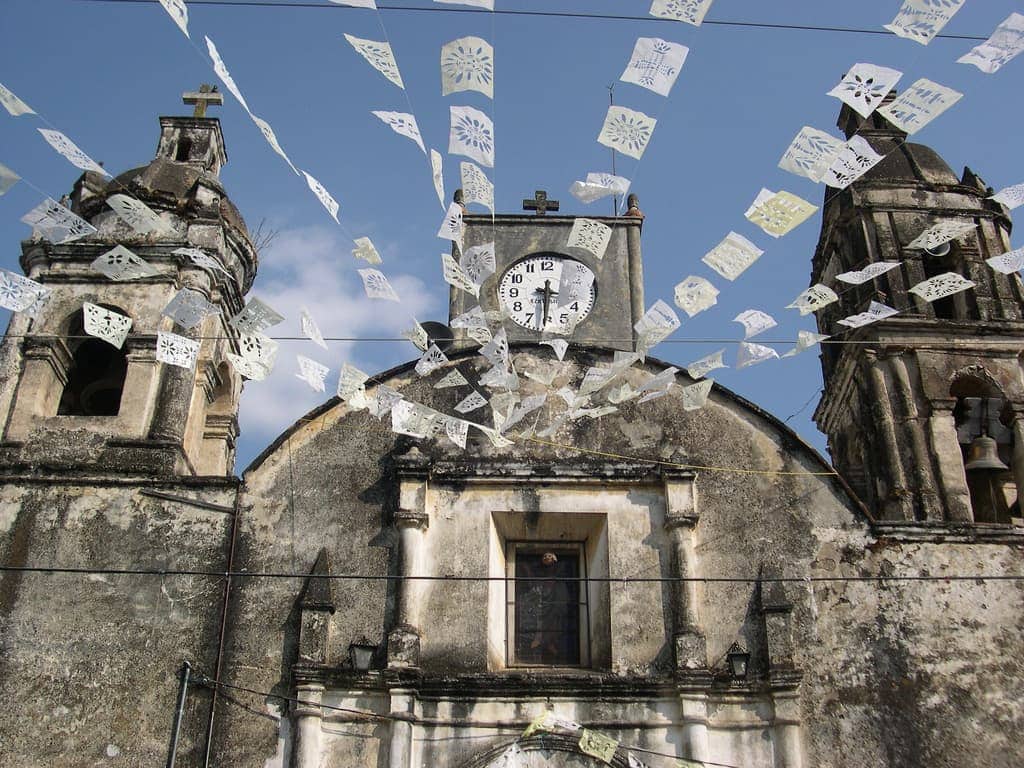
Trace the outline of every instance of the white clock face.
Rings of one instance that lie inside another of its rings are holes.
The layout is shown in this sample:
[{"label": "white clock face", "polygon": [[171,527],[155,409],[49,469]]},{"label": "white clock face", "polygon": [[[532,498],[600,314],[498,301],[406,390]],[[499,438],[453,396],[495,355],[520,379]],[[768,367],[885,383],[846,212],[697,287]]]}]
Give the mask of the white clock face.
[{"label": "white clock face", "polygon": [[[593,272],[580,262],[552,254],[529,256],[511,266],[502,277],[498,287],[499,300],[514,322],[528,329],[537,331],[566,329],[587,317],[594,305],[596,287]],[[568,265],[577,272],[578,296],[560,301],[559,290],[563,268]]]}]

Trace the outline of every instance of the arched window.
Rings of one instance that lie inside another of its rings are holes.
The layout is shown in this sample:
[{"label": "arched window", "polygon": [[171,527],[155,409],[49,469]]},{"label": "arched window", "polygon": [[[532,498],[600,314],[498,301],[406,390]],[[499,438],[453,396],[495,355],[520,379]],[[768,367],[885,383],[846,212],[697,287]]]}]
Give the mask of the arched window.
[{"label": "arched window", "polygon": [[[924,250],[923,255],[923,267],[926,279],[949,272],[960,272],[958,260],[953,252],[951,244],[947,242],[933,248]],[[935,317],[939,319],[956,319],[956,304],[953,296],[948,296],[931,302]]]},{"label": "arched window", "polygon": [[1011,523],[1011,517],[1017,516],[1017,490],[1011,467],[1014,447],[1012,433],[1002,420],[1008,403],[993,383],[972,376],[958,379],[951,388],[951,394],[956,397],[954,416],[970,497],[974,521],[981,523]]},{"label": "arched window", "polygon": [[[119,413],[127,370],[127,356],[125,352],[98,338],[89,337],[85,334],[83,313],[80,309],[69,320],[67,326],[68,346],[72,356],[66,383],[58,408],[58,415],[79,416],[114,416]],[[108,308],[121,311],[114,307]]]}]

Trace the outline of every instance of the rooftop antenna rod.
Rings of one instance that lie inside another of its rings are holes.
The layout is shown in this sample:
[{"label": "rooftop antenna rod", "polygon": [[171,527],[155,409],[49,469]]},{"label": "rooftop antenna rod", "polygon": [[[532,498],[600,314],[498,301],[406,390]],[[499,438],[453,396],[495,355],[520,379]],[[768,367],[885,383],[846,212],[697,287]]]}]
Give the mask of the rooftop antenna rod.
[{"label": "rooftop antenna rod", "polygon": [[[613,146],[611,150],[611,166],[612,176],[616,175],[616,151]],[[607,87],[609,91],[609,98],[610,106],[614,106],[614,95],[613,90],[615,86],[614,82],[609,86]],[[618,217],[618,195],[613,193],[613,204],[614,216]]]}]

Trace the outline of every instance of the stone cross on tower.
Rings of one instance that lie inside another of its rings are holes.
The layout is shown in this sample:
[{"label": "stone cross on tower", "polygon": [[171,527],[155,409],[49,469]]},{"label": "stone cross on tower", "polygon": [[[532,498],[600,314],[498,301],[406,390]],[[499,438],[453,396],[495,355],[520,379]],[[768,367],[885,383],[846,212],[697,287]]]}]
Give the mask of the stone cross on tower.
[{"label": "stone cross on tower", "polygon": [[207,84],[202,84],[198,92],[187,92],[182,95],[183,103],[187,105],[194,105],[194,110],[193,117],[201,118],[206,116],[206,112],[208,105],[223,105],[223,94],[217,91],[217,86],[211,86]]},{"label": "stone cross on tower", "polygon": [[560,206],[559,201],[551,200],[548,199],[546,191],[536,190],[534,199],[524,199],[523,204],[524,210],[534,210],[538,216],[543,216],[549,209],[553,211],[558,211]]}]

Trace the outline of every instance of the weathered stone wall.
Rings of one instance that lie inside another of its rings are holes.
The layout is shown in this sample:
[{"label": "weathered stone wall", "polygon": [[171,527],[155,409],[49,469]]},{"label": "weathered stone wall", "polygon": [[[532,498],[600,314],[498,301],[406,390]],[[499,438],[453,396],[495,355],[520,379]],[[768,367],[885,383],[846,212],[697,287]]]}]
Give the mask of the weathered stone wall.
[{"label": "weathered stone wall", "polygon": [[[0,702],[0,763],[21,768],[162,765],[167,757],[181,664],[186,659],[208,673],[214,666],[224,581],[217,576],[135,575],[6,571],[0,574]],[[221,482],[139,483],[8,477],[0,490],[0,562],[8,566],[55,566],[93,570],[180,570],[221,572],[225,569],[230,513],[144,495],[149,489],[232,508],[236,485],[230,479]],[[200,765],[209,699],[202,689],[193,689],[186,711],[178,766]]]},{"label": "weathered stone wall", "polygon": [[[568,424],[551,441],[629,458],[589,457],[569,448],[527,441],[499,450],[474,431],[465,454],[439,442],[417,441],[421,451],[453,477],[430,480],[429,524],[423,535],[429,573],[479,575],[488,573],[487,483],[458,483],[458,471],[491,477],[499,489],[510,465],[546,473],[603,473],[606,465],[635,465],[645,457],[696,466],[696,576],[750,580],[699,584],[697,615],[707,639],[709,665],[718,666],[734,640],[751,650],[752,678],[767,681],[777,668],[781,650],[767,639],[757,578],[760,573],[798,579],[781,587],[792,608],[790,625],[794,666],[804,674],[795,715],[801,720],[805,766],[973,764],[992,768],[1024,763],[1024,749],[1010,737],[1024,724],[1018,693],[1022,680],[1020,627],[1024,590],[1019,582],[874,581],[871,577],[1023,573],[1020,545],[1010,533],[998,542],[983,535],[873,529],[865,514],[834,478],[806,474],[828,471],[812,452],[775,421],[731,395],[716,389],[706,409],[686,414],[675,394],[643,405],[627,403],[619,414]],[[475,729],[467,725],[350,724],[344,715],[328,710],[319,735],[325,766],[389,766],[396,732],[411,765],[459,766],[528,722],[548,698],[576,718],[632,743],[692,757],[701,725],[708,745],[704,758],[728,764],[781,765],[785,704],[760,684],[707,683],[697,717],[683,704],[670,670],[672,618],[663,585],[610,584],[612,666],[563,683],[497,670],[487,650],[487,587],[473,582],[436,582],[419,589],[423,660],[417,683],[380,675],[328,683],[324,701],[385,713],[396,708],[395,687],[412,686],[411,712],[422,719],[509,720],[513,730]],[[392,452],[404,454],[410,443],[367,414],[329,403],[273,446],[246,476],[238,565],[253,571],[309,571],[321,547],[329,549],[336,574],[394,575],[398,569],[397,535],[390,520],[398,500]],[[252,689],[290,695],[301,580],[254,578],[241,580],[231,616],[227,680]],[[640,514],[613,505],[617,489],[590,480],[555,490],[535,489],[541,507],[576,494],[578,511],[608,510],[610,576],[663,575],[665,537],[659,526],[663,512],[656,483],[640,478],[630,496]],[[337,580],[329,663],[344,667],[349,643],[361,633],[382,645],[395,620],[395,581]],[[293,729],[228,705],[217,749],[219,764],[258,766],[291,755]],[[381,379],[411,399],[450,413],[465,390],[432,390],[431,383],[406,370]],[[602,355],[577,351],[561,368],[553,387],[574,381]],[[520,352],[515,359],[520,374],[555,364],[547,353]],[[520,490],[494,492],[493,500],[507,512],[530,494]],[[263,710],[280,702],[248,697],[248,705]],[[867,580],[807,583],[808,576]],[[453,361],[466,371],[477,362],[466,355]],[[548,405],[541,426],[562,406]],[[539,386],[524,377],[523,396]]]}]

